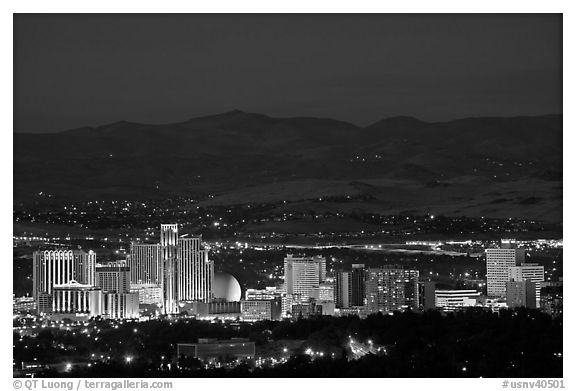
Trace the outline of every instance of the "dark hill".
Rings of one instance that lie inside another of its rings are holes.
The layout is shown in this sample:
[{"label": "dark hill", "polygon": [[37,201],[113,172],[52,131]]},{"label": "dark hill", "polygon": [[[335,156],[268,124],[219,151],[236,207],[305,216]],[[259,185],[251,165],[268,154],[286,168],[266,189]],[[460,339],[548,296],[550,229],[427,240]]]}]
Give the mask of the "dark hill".
[{"label": "dark hill", "polygon": [[235,110],[227,113],[196,118],[181,123],[161,125],[140,124],[122,121],[98,127],[76,129],[53,134],[14,134],[14,158],[15,202],[27,201],[35,198],[39,191],[70,199],[166,197],[178,193],[200,198],[208,193],[226,194],[248,186],[255,189],[261,185],[286,182],[287,186],[302,180],[342,181],[397,180],[423,185],[423,189],[437,189],[431,183],[450,181],[478,187],[478,191],[486,189],[486,181],[495,185],[537,179],[548,181],[558,180],[562,175],[562,115],[506,118],[470,118],[438,123],[426,123],[410,117],[388,118],[363,128],[342,121],[314,118],[277,118]]}]

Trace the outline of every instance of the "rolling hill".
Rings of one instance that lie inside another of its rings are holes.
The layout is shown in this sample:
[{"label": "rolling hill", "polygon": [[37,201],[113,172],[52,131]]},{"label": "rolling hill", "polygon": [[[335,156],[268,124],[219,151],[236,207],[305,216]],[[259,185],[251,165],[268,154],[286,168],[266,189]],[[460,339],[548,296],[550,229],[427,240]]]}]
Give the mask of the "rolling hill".
[{"label": "rolling hill", "polygon": [[181,194],[207,203],[232,204],[252,201],[303,200],[324,196],[370,194],[369,208],[384,211],[411,210],[425,212],[504,216],[513,215],[562,221],[562,115],[504,118],[471,118],[431,123],[408,117],[387,118],[364,128],[337,120],[317,118],[276,118],[237,111],[192,119],[179,123],[160,125],[140,124],[122,121],[94,128],[88,127],[49,134],[14,134],[14,202],[38,200],[38,193],[55,195],[54,199],[130,199],[163,198]]}]

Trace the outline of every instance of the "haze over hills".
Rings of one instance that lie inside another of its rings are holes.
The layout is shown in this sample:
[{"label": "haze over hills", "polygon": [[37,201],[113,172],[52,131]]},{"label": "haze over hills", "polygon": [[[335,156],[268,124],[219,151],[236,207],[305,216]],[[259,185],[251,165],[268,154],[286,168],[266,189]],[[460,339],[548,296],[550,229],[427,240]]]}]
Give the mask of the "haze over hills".
[{"label": "haze over hills", "polygon": [[14,202],[42,201],[40,193],[71,200],[164,198],[179,195],[201,200],[203,204],[235,204],[253,202],[297,201],[292,207],[304,206],[312,198],[334,196],[359,196],[363,201],[332,206],[380,212],[440,213],[452,215],[533,218],[554,221],[562,221],[562,115],[504,118],[470,118],[430,124],[411,117],[388,118],[363,128],[338,120],[315,118],[278,118],[237,111],[191,119],[181,123],[154,125],[120,122],[94,128],[88,127],[49,134],[14,134]]}]

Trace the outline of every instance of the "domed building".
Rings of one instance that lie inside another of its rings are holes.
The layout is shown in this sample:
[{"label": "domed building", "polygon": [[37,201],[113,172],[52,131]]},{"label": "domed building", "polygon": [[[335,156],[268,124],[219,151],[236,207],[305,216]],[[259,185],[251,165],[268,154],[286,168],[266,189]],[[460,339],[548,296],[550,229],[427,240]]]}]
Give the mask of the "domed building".
[{"label": "domed building", "polygon": [[235,277],[228,273],[222,272],[215,272],[214,275],[213,286],[214,300],[222,299],[229,302],[236,301],[240,301],[241,297],[241,287],[238,281]]}]

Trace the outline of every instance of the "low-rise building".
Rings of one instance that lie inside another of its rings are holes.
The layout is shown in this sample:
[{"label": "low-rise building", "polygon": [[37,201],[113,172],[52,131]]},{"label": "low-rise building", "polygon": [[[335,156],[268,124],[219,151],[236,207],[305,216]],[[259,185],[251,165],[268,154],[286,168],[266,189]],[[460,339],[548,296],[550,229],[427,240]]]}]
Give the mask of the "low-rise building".
[{"label": "low-rise building", "polygon": [[437,308],[440,308],[445,311],[452,311],[463,308],[476,306],[478,304],[478,300],[480,296],[480,292],[473,290],[435,290],[435,304]]},{"label": "low-rise building", "polygon": [[237,359],[253,359],[255,355],[255,343],[243,338],[235,338],[228,340],[221,340],[204,338],[200,338],[197,343],[177,343],[176,355],[179,368],[181,361],[187,358],[192,358],[200,360],[204,362],[213,364],[218,362],[222,363],[226,362],[230,362]]}]

